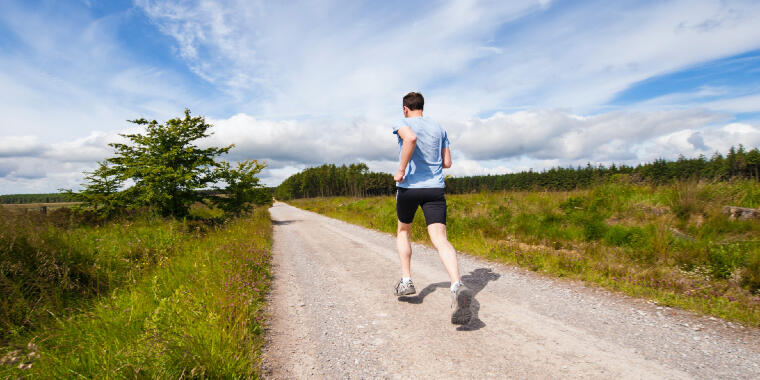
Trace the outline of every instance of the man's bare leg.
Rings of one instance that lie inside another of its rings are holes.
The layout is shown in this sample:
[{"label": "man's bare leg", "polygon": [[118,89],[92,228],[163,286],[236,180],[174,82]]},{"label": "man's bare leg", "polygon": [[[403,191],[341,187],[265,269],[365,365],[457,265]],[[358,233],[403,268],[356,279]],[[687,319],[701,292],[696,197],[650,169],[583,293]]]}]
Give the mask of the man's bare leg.
[{"label": "man's bare leg", "polygon": [[397,247],[401,264],[402,273],[402,277],[409,278],[411,277],[410,265],[411,263],[411,255],[412,255],[410,239],[411,224],[402,223],[401,221],[398,221],[397,238]]},{"label": "man's bare leg", "polygon": [[446,225],[441,223],[433,223],[427,226],[432,243],[437,250],[440,258],[444,266],[450,277],[451,284],[453,284],[460,280],[460,277],[458,267],[458,263],[455,250],[448,240],[446,232]]},{"label": "man's bare leg", "polygon": [[431,240],[438,251],[440,258],[450,277],[451,285],[451,293],[452,307],[456,306],[451,316],[451,323],[461,325],[469,323],[473,315],[471,307],[472,300],[474,295],[471,290],[462,284],[459,276],[458,263],[456,256],[456,252],[448,240],[446,232],[446,225],[441,223],[428,224],[428,230]]}]

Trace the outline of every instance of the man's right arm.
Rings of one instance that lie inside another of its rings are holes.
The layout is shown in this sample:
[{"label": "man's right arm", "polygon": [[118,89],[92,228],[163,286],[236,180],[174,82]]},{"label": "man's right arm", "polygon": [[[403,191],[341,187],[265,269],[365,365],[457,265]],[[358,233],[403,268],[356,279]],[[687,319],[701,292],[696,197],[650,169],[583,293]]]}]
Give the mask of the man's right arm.
[{"label": "man's right arm", "polygon": [[412,156],[416,146],[417,136],[408,126],[403,126],[396,131],[403,141],[401,151],[399,168],[394,177],[395,182],[402,182],[405,174],[406,168]]},{"label": "man's right arm", "polygon": [[451,157],[450,148],[448,147],[444,147],[446,148],[442,148],[442,167],[445,168],[450,168],[452,165],[452,161]]}]

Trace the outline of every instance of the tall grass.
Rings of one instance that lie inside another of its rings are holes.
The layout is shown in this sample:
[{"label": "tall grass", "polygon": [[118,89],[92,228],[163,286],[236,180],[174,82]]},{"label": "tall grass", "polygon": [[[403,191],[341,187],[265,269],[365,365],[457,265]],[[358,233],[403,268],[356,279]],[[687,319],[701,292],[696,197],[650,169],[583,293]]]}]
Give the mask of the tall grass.
[{"label": "tall grass", "polygon": [[[590,189],[561,192],[486,192],[447,196],[449,208],[448,232],[451,242],[461,251],[559,276],[576,278],[634,295],[652,298],[664,304],[677,306],[754,325],[760,324],[760,221],[734,221],[720,213],[723,205],[754,207],[760,206],[760,187],[753,181],[710,183],[685,182],[655,187],[627,183],[624,177]],[[341,198],[317,198],[292,201],[294,205],[390,233],[396,230],[395,200],[392,196],[363,199]],[[423,217],[420,211],[412,227],[413,239],[429,244]]]},{"label": "tall grass", "polygon": [[48,321],[58,315],[65,314],[85,300],[105,294],[116,287],[136,281],[144,271],[176,254],[176,244],[189,236],[180,222],[164,220],[147,216],[114,224],[60,226],[61,220],[53,218],[46,218],[35,213],[20,213],[10,212],[0,207],[0,286],[3,296],[0,300],[0,342],[26,332]]},{"label": "tall grass", "polygon": [[[266,208],[258,208],[252,215],[212,227],[205,233],[193,224],[155,218],[148,218],[96,227],[75,227],[64,231],[41,225],[20,227],[10,236],[17,241],[26,239],[25,249],[14,254],[18,258],[31,253],[35,262],[51,262],[57,269],[40,272],[27,269],[24,275],[41,291],[23,293],[21,310],[36,300],[33,296],[53,290],[57,280],[73,285],[59,289],[60,296],[49,297],[37,303],[59,311],[35,319],[10,334],[0,361],[0,377],[20,376],[54,378],[90,377],[115,378],[179,378],[184,377],[239,378],[257,377],[259,351],[262,344],[264,295],[268,288],[271,228]],[[45,281],[39,280],[41,273],[55,273]],[[32,232],[24,235],[24,228]],[[13,277],[15,283],[24,283]]]}]

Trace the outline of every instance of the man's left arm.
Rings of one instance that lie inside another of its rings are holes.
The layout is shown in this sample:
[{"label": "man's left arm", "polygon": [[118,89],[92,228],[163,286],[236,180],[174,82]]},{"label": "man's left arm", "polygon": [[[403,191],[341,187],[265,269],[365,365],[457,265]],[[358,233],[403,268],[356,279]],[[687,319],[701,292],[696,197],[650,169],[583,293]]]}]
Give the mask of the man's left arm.
[{"label": "man's left arm", "polygon": [[452,162],[450,148],[450,143],[448,137],[447,131],[443,130],[442,148],[441,152],[442,160],[442,168],[449,168],[452,166]]}]

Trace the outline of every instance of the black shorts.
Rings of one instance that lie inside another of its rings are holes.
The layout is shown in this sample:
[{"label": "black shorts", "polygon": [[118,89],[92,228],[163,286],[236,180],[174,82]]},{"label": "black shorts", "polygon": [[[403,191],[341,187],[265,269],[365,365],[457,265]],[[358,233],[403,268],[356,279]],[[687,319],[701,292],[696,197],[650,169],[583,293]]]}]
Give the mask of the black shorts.
[{"label": "black shorts", "polygon": [[444,192],[444,188],[405,188],[397,187],[397,201],[396,208],[398,220],[403,223],[412,224],[418,206],[421,206],[426,220],[427,225],[438,223],[446,224],[446,220],[447,206]]}]

